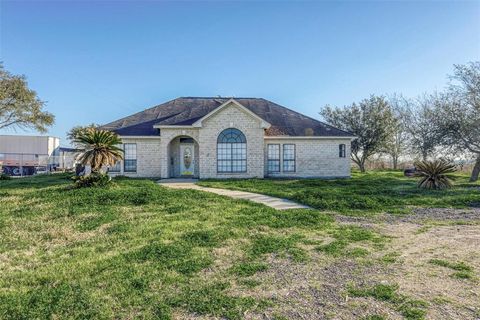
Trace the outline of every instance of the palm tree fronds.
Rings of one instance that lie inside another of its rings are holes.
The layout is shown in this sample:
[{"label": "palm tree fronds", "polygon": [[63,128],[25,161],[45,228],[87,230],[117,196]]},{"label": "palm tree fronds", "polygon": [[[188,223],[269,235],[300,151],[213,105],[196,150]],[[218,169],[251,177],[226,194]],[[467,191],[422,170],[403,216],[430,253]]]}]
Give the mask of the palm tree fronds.
[{"label": "palm tree fronds", "polygon": [[453,185],[451,180],[452,178],[448,174],[456,171],[456,166],[450,162],[444,159],[439,159],[432,161],[420,161],[415,163],[416,171],[417,176],[421,177],[418,183],[418,187],[426,189],[442,189],[451,188]]},{"label": "palm tree fronds", "polygon": [[83,151],[78,155],[78,159],[82,165],[90,165],[92,169],[92,172],[97,172],[104,166],[113,166],[118,161],[123,159],[123,150],[116,145],[121,144],[121,140],[116,133],[105,130],[99,130],[94,128],[90,128],[79,133],[74,142],[82,146],[83,146]]}]

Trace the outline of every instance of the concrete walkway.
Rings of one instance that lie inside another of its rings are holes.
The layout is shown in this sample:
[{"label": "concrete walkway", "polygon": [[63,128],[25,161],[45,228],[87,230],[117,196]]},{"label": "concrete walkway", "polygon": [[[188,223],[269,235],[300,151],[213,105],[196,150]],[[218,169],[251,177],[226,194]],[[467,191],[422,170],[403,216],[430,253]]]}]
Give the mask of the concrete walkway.
[{"label": "concrete walkway", "polygon": [[180,189],[191,189],[214,193],[220,195],[226,196],[237,199],[243,199],[262,204],[278,210],[297,209],[309,209],[310,207],[285,199],[254,193],[248,192],[206,187],[200,186],[195,183],[199,180],[193,179],[162,179],[157,182],[161,185],[169,188]]}]

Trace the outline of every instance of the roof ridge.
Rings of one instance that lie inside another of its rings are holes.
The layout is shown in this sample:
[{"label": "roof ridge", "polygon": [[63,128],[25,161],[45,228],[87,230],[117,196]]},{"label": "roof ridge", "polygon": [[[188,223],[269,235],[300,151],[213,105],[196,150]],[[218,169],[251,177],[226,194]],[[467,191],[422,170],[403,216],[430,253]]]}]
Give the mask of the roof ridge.
[{"label": "roof ridge", "polygon": [[283,106],[269,100],[263,98],[259,98],[273,104],[279,107],[286,109],[302,116],[320,123],[323,125],[331,128],[337,130],[347,133],[353,136],[354,134],[350,132],[331,125],[327,123],[309,116],[302,113],[296,111],[287,107]]},{"label": "roof ridge", "polygon": [[264,98],[252,97],[244,97],[226,96],[203,96],[205,97],[199,96],[183,96],[181,97],[176,98],[179,99],[257,99],[259,100]]},{"label": "roof ridge", "polygon": [[174,101],[180,98],[176,98],[167,101],[163,103],[152,106],[137,112],[121,118],[103,125],[99,126],[100,127],[104,127],[108,126],[113,123],[123,121],[121,120],[125,121],[127,118],[131,118],[131,117],[145,112],[156,108],[163,105]]}]

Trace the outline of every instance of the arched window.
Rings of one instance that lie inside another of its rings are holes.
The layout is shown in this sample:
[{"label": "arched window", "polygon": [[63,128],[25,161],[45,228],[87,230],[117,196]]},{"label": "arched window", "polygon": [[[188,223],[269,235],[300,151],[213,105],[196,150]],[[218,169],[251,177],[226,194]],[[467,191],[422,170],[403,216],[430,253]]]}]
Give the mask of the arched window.
[{"label": "arched window", "polygon": [[240,130],[233,128],[229,128],[220,133],[217,139],[217,173],[239,173],[247,171],[246,150],[246,137]]}]

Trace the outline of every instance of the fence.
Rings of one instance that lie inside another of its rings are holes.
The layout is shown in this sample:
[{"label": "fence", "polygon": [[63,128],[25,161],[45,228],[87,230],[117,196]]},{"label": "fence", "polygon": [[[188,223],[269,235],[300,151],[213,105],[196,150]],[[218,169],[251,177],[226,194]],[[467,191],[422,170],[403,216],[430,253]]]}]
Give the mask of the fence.
[{"label": "fence", "polygon": [[13,176],[20,176],[29,175],[59,171],[71,170],[75,167],[76,157],[74,153],[62,153],[56,156],[51,156],[38,154],[18,153],[0,153],[0,164],[1,172]]}]

